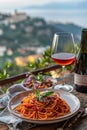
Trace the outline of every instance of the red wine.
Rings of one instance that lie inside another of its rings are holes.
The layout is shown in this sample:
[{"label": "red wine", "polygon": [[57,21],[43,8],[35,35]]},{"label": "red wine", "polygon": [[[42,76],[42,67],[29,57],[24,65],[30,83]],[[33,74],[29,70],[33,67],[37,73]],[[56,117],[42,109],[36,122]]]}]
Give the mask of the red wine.
[{"label": "red wine", "polygon": [[66,66],[64,65],[68,65],[74,62],[75,60],[75,54],[69,53],[55,53],[57,54],[53,54],[52,57],[53,61],[58,64],[61,65]]}]

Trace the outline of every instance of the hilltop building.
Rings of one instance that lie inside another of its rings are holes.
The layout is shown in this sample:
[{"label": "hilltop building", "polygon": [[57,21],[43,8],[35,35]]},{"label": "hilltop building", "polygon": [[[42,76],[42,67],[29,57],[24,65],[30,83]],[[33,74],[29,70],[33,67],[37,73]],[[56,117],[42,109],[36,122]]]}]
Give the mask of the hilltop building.
[{"label": "hilltop building", "polygon": [[8,23],[15,23],[23,21],[27,19],[27,14],[23,12],[20,12],[20,13],[16,11],[15,10],[14,14],[13,14],[8,18],[7,19]]}]

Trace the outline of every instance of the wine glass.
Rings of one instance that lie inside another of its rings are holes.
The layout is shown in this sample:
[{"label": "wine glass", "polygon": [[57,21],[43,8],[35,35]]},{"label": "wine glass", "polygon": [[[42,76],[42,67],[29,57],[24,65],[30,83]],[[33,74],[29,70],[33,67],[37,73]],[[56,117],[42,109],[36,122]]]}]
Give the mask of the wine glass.
[{"label": "wine glass", "polygon": [[[67,66],[73,63],[74,63],[75,59],[75,51],[74,44],[75,46],[74,38],[72,33],[64,32],[58,32],[60,33],[55,33],[53,39],[53,41],[51,51],[51,56],[53,60],[56,64],[61,65],[63,70],[65,70],[65,66]],[[62,85],[58,85],[54,87],[58,89],[59,89],[59,88],[70,92],[73,88],[71,85],[63,84]]]}]

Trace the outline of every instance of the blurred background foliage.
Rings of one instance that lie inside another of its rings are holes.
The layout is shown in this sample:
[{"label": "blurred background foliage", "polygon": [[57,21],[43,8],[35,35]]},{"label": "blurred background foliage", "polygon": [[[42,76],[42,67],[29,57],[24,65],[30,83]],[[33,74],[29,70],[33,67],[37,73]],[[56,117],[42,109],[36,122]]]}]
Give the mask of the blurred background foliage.
[{"label": "blurred background foliage", "polygon": [[[34,62],[27,62],[26,65],[21,67],[16,65],[15,62],[5,62],[2,64],[0,64],[0,79],[5,79],[5,78],[20,74],[20,73],[27,72],[32,72],[30,71],[35,70],[47,67],[48,66],[52,66],[50,65],[56,64],[52,61],[51,56],[51,47],[50,47],[48,48],[47,48],[44,52],[41,57],[40,57]],[[80,50],[79,51],[79,47],[80,49],[79,44],[75,44],[76,57],[78,57],[78,54]],[[74,67],[71,65],[70,65],[66,67],[68,68],[66,69],[70,70]],[[60,70],[57,71],[61,72],[61,68]],[[49,73],[47,74],[51,75],[51,73]]]}]

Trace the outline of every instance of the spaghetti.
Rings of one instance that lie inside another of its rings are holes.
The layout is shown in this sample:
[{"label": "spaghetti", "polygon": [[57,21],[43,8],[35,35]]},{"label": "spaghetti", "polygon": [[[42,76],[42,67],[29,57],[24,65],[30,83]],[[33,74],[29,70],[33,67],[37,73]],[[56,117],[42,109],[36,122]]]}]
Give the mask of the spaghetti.
[{"label": "spaghetti", "polygon": [[48,120],[55,119],[59,117],[67,114],[70,113],[70,109],[69,105],[64,101],[66,100],[61,99],[59,95],[57,93],[53,93],[53,94],[47,97],[43,98],[43,100],[41,101],[37,100],[37,99],[34,93],[32,93],[30,94],[24,98],[23,99],[19,105],[15,108],[15,112],[19,114],[23,117],[27,119],[38,120],[36,119],[41,120]]}]

